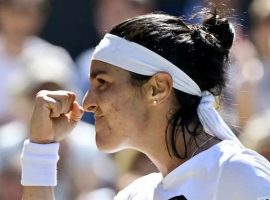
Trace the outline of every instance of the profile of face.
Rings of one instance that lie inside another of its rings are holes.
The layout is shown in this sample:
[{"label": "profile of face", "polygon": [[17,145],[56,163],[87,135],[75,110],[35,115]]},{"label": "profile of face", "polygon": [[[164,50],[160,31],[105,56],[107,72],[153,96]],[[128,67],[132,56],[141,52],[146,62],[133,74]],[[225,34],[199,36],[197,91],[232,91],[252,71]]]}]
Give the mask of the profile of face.
[{"label": "profile of face", "polygon": [[147,104],[143,93],[139,87],[132,85],[131,76],[129,72],[104,62],[94,60],[91,65],[90,82],[91,87],[85,96],[83,103],[84,110],[94,113],[96,133],[96,142],[99,149],[105,152],[113,152],[121,150],[125,148],[135,148],[142,142],[144,131],[147,126],[148,118],[148,113]]}]

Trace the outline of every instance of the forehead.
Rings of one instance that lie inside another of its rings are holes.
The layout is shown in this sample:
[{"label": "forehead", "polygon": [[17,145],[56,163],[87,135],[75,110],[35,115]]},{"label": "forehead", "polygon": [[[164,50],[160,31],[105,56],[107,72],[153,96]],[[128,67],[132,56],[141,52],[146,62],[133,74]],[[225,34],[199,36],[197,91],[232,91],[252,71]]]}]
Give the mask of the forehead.
[{"label": "forehead", "polygon": [[91,62],[90,71],[90,78],[94,78],[100,74],[103,74],[113,76],[126,77],[130,77],[130,73],[126,70],[120,68],[116,66],[112,65],[111,64],[96,60],[94,60]]}]

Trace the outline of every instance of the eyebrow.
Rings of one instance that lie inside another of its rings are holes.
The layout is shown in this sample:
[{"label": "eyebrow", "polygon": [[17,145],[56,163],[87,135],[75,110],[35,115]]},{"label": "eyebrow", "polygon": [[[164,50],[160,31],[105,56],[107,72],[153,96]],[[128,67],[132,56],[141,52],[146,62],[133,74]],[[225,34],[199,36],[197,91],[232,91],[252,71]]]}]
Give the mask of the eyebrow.
[{"label": "eyebrow", "polygon": [[103,74],[107,74],[107,71],[101,70],[94,70],[96,71],[92,71],[90,74],[90,79],[93,79],[97,77],[98,75]]}]

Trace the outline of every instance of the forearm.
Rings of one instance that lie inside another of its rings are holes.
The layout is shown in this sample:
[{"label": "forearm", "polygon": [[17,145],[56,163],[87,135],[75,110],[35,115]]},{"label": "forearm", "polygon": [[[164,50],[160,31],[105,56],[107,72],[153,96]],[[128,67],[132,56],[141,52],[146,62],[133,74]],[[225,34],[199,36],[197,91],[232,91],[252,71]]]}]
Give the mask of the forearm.
[{"label": "forearm", "polygon": [[23,191],[23,200],[55,200],[53,187],[57,185],[57,162],[59,158],[58,152],[59,148],[59,141],[63,140],[72,130],[80,120],[84,112],[83,108],[79,105],[73,92],[65,91],[47,91],[43,90],[38,93],[36,97],[36,102],[31,121],[29,139],[24,144],[22,155],[22,175],[21,184],[24,186]]},{"label": "forearm", "polygon": [[30,186],[26,186],[24,187],[23,188],[23,200],[55,200],[54,193],[54,191],[53,187],[48,187]]}]

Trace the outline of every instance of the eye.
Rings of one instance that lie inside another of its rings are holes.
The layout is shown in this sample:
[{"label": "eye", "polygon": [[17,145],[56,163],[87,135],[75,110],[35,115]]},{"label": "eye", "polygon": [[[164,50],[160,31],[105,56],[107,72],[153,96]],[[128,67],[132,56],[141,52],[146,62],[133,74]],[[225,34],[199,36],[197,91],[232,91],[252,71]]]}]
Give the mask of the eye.
[{"label": "eye", "polygon": [[97,78],[98,86],[99,88],[102,87],[106,86],[107,82],[106,80],[105,82],[105,80],[101,78]]},{"label": "eye", "polygon": [[106,81],[100,78],[97,79],[97,80],[100,85],[102,85],[106,83]]}]

